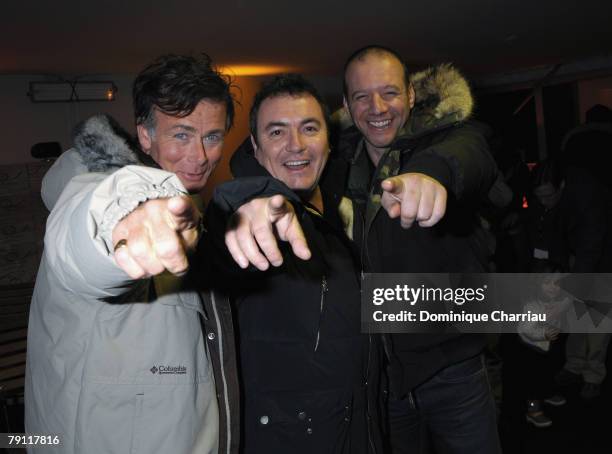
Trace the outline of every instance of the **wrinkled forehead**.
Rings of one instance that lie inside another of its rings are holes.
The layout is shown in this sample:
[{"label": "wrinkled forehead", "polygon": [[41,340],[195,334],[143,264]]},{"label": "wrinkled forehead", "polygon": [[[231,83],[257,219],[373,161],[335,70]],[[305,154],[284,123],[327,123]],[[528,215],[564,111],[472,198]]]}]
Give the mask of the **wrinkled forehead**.
[{"label": "wrinkled forehead", "polygon": [[388,86],[394,86],[400,89],[406,89],[404,68],[401,62],[394,56],[390,54],[382,52],[373,52],[357,58],[348,65],[345,74],[345,79],[349,96],[356,91],[379,89]]},{"label": "wrinkled forehead", "polygon": [[230,120],[229,113],[225,102],[207,98],[202,98],[195,106],[191,112],[167,112],[155,105],[152,109],[152,117],[153,121],[151,125],[154,129],[160,123],[170,124],[185,123],[201,123],[206,126],[217,128],[220,124],[224,130],[228,130]]}]

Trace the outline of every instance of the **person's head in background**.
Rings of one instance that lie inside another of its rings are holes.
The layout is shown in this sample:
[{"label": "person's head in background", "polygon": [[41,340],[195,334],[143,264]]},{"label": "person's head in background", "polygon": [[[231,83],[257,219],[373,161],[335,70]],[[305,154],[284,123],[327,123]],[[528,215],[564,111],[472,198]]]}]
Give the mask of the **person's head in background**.
[{"label": "person's head in background", "polygon": [[544,301],[548,302],[555,301],[561,299],[563,295],[561,286],[560,284],[562,276],[561,273],[555,273],[551,271],[550,274],[545,274],[540,277],[539,282],[539,298]]},{"label": "person's head in background", "polygon": [[586,113],[585,116],[586,123],[606,123],[612,126],[612,110],[608,107],[601,104],[596,104],[589,109]]},{"label": "person's head in background", "polygon": [[555,207],[558,203],[561,197],[565,184],[564,177],[561,166],[558,161],[550,159],[540,163],[532,170],[532,193],[535,198],[545,209],[549,210]]},{"label": "person's head in background", "polygon": [[234,112],[234,101],[230,91],[231,80],[217,71],[206,53],[195,56],[165,55],[158,58],[143,69],[136,78],[133,85],[133,103],[138,137],[142,150],[152,158],[162,169],[175,173],[190,193],[197,193],[202,189],[221,158],[225,135],[233,124]]}]

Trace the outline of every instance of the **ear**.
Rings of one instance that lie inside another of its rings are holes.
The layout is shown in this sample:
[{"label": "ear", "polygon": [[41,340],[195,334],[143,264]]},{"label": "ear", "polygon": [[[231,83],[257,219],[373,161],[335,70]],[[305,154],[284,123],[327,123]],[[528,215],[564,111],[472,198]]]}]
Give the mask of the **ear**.
[{"label": "ear", "polygon": [[409,106],[411,110],[414,107],[415,101],[416,96],[414,88],[412,84],[410,84],[408,88]]},{"label": "ear", "polygon": [[352,116],[347,99],[343,96],[343,111],[340,119],[341,121],[341,128],[344,129],[349,127],[355,123],[355,121]]},{"label": "ear", "polygon": [[345,110],[349,115],[350,113],[350,112],[347,100],[345,96],[343,96],[343,106]]},{"label": "ear", "polygon": [[259,148],[256,141],[253,135],[251,133],[250,137],[251,143],[253,147],[255,159],[256,158],[259,162],[258,155]]},{"label": "ear", "polygon": [[152,140],[148,130],[145,126],[141,125],[137,125],[137,131],[138,139],[142,149],[146,154],[150,154],[150,150],[152,146]]}]

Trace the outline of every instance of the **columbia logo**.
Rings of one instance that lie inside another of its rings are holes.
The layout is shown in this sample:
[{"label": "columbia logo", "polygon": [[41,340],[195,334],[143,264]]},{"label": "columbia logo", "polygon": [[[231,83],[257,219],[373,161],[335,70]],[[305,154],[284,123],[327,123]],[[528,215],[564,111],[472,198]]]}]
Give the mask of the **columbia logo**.
[{"label": "columbia logo", "polygon": [[161,365],[159,366],[153,366],[150,370],[152,374],[156,374],[163,375],[167,374],[172,375],[187,375],[187,368],[182,365],[173,366],[165,365]]}]

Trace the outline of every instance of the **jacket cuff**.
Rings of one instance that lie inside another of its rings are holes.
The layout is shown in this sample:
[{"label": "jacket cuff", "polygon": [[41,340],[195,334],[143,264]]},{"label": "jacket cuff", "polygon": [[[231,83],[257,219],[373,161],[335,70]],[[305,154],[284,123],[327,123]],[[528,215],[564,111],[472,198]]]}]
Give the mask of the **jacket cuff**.
[{"label": "jacket cuff", "polygon": [[269,197],[280,194],[284,196],[291,202],[299,203],[299,199],[293,191],[280,181],[271,177],[251,177],[239,178],[219,185],[215,190],[213,196],[214,203],[222,210],[227,213],[232,213],[246,203],[256,198]]},{"label": "jacket cuff", "polygon": [[452,173],[447,162],[442,158],[437,156],[432,153],[424,153],[412,157],[409,161],[406,166],[402,168],[401,173],[422,173],[436,180],[444,186],[448,190],[454,192]]},{"label": "jacket cuff", "polygon": [[[107,179],[113,181],[115,195],[105,207],[101,221],[98,235],[106,244],[108,250],[112,251],[112,233],[117,223],[132,212],[142,203],[148,200],[173,197],[187,194],[177,177],[170,173],[154,169],[147,169],[149,174],[142,172],[138,166],[127,166]],[[103,183],[94,194],[94,198],[106,192],[107,189]]]}]

